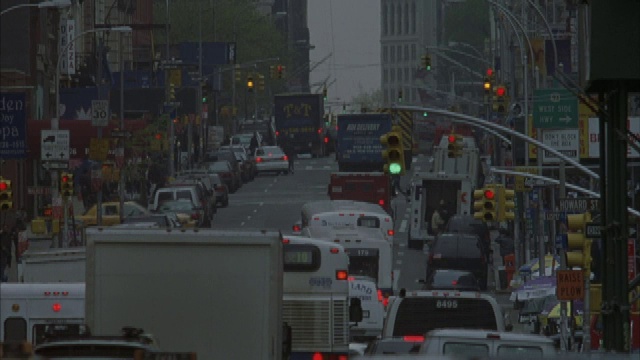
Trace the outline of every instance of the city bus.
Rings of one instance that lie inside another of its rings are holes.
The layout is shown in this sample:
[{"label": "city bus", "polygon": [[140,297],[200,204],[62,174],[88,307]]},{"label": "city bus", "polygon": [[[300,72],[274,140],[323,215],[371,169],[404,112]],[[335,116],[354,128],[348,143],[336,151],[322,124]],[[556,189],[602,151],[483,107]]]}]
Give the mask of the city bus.
[{"label": "city bus", "polygon": [[283,265],[284,269],[283,282],[283,321],[291,327],[292,339],[292,349],[291,360],[348,360],[349,334],[349,291],[348,272],[349,258],[343,246],[326,241],[297,236],[284,236],[283,241]]},{"label": "city bus", "polygon": [[321,227],[309,227],[304,229],[304,234],[312,238],[328,239],[331,243],[343,245],[349,257],[349,273],[354,276],[361,276],[368,277],[374,280],[383,297],[383,303],[386,307],[387,300],[393,293],[392,246],[385,238],[379,229],[349,226],[325,226]]},{"label": "city bus", "polygon": [[50,325],[63,325],[80,326],[84,324],[85,312],[85,283],[59,283],[0,283],[0,342],[11,343],[30,343],[35,346],[43,341],[46,327]]},{"label": "city bus", "polygon": [[393,243],[394,229],[394,222],[392,217],[379,205],[365,202],[349,200],[320,200],[305,203],[301,210],[301,221],[293,227],[294,234],[299,234],[302,229],[307,227],[328,226],[353,226],[378,229],[382,232],[385,239],[391,244]]}]

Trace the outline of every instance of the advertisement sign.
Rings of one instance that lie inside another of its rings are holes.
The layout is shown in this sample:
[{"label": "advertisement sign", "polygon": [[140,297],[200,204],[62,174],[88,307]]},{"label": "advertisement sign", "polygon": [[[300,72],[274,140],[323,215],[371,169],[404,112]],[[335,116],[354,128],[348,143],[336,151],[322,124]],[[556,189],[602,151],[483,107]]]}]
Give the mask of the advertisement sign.
[{"label": "advertisement sign", "polygon": [[[578,129],[564,129],[562,130],[545,130],[543,133],[543,144],[549,146],[570,158],[579,161],[579,133]],[[545,150],[543,153],[543,163],[558,163],[561,159],[555,156],[550,152]]]},{"label": "advertisement sign", "polygon": [[67,45],[68,47],[66,55],[67,63],[67,74],[71,75],[76,73],[76,64],[76,46],[74,40],[76,33],[75,24],[75,20],[69,19],[67,22],[67,26],[66,30],[67,36]]},{"label": "advertisement sign", "polygon": [[26,140],[26,100],[25,93],[0,93],[0,159],[17,159],[26,158],[27,141]]},{"label": "advertisement sign", "polygon": [[[600,146],[601,135],[599,131],[599,118],[588,118],[588,154],[589,158],[599,158],[600,154],[599,148]],[[627,129],[636,136],[640,136],[640,117],[630,117],[627,121]],[[638,158],[640,155],[636,150],[629,146],[627,149],[627,158]]]}]

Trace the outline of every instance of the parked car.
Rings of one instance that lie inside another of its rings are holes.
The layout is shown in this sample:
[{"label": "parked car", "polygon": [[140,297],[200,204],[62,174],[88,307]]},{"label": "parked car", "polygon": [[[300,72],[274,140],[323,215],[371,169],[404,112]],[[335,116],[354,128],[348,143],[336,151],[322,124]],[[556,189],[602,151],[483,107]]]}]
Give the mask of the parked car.
[{"label": "parked car", "polygon": [[473,273],[477,277],[481,290],[486,290],[488,274],[488,265],[482,242],[477,235],[463,234],[451,234],[447,233],[437,236],[429,254],[427,266],[427,280],[436,269],[446,269],[465,270]]},{"label": "parked car", "polygon": [[215,192],[213,186],[209,177],[205,175],[203,176],[184,175],[180,176],[170,183],[169,186],[182,185],[189,185],[194,184],[201,187],[204,194],[207,199],[206,203],[207,203],[209,208],[208,213],[212,216],[217,213],[217,204]]},{"label": "parked car", "polygon": [[231,161],[225,158],[206,163],[206,168],[207,170],[215,172],[219,174],[228,186],[231,193],[235,193],[242,185],[241,174],[240,169],[234,157]]},{"label": "parked car", "polygon": [[172,184],[171,186],[158,189],[155,194],[150,207],[152,211],[157,211],[164,202],[175,200],[187,200],[191,202],[195,208],[199,208],[202,212],[202,216],[198,218],[198,226],[210,226],[213,219],[213,214],[211,211],[210,199],[204,192],[203,188],[195,184],[187,184],[183,185],[177,184]]},{"label": "parked car", "polygon": [[450,233],[473,234],[478,236],[482,240],[485,253],[489,260],[491,259],[490,254],[491,245],[490,230],[487,224],[479,219],[475,219],[472,215],[467,215],[455,214],[450,217],[445,227],[444,233]]},{"label": "parked car", "polygon": [[257,172],[256,169],[255,164],[252,158],[250,159],[245,148],[241,146],[232,145],[234,146],[222,146],[217,150],[221,152],[227,151],[233,152],[237,159],[241,167],[242,174],[241,175],[243,182],[248,182],[254,179]]},{"label": "parked car", "polygon": [[180,221],[182,227],[194,227],[199,226],[204,215],[203,209],[194,205],[190,200],[170,200],[168,201],[164,201],[159,207],[156,212],[166,214],[175,214],[176,218]]},{"label": "parked car", "polygon": [[222,178],[219,173],[217,173],[208,169],[192,169],[181,172],[185,175],[202,176],[207,176],[211,184],[216,195],[216,204],[219,204],[223,207],[227,207],[229,199],[229,187],[225,181]]},{"label": "parked car", "polygon": [[[102,202],[102,226],[109,226],[121,223],[120,222],[120,202]],[[135,202],[131,201],[126,201],[124,204],[124,210],[123,214],[124,218],[132,216],[148,215],[150,214],[149,210]],[[76,221],[81,221],[84,226],[93,226],[97,225],[97,203],[90,208],[83,215],[75,217]]]},{"label": "parked car", "polygon": [[264,146],[256,149],[254,157],[256,162],[258,173],[269,172],[273,172],[287,174],[289,173],[289,166],[288,157],[280,147],[276,146]]}]

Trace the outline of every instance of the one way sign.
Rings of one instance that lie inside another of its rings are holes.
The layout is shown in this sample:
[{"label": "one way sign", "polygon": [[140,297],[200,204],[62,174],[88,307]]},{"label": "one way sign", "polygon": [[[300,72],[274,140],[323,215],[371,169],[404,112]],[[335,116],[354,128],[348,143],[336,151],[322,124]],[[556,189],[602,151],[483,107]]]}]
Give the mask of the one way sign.
[{"label": "one way sign", "polygon": [[69,130],[41,130],[41,161],[69,161],[69,141],[70,139]]}]

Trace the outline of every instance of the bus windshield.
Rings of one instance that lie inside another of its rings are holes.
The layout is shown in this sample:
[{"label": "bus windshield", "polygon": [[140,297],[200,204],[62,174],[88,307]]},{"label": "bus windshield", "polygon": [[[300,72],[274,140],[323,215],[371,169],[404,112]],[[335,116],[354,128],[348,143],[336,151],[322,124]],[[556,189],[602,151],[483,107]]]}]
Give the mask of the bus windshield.
[{"label": "bus windshield", "polygon": [[356,276],[366,276],[378,281],[379,263],[379,253],[377,249],[354,248],[356,249],[346,249],[349,256],[349,274]]}]

